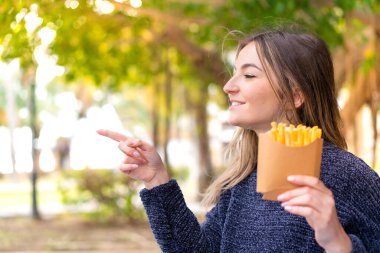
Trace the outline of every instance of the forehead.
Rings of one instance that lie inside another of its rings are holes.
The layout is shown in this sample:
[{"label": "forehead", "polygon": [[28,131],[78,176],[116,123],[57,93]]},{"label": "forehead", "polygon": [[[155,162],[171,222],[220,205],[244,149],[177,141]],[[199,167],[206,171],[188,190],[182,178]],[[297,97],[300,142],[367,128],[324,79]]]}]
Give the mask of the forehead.
[{"label": "forehead", "polygon": [[236,58],[235,63],[236,67],[238,67],[248,63],[253,63],[260,67],[262,67],[262,66],[261,62],[257,53],[256,46],[254,42],[251,42],[248,44],[243,48],[241,50],[238,54]]}]

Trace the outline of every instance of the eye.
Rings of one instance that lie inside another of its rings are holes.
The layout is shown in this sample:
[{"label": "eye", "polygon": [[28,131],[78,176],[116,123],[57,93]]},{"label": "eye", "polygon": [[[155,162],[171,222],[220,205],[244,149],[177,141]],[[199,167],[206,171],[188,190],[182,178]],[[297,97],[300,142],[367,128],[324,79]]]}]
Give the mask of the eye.
[{"label": "eye", "polygon": [[255,78],[256,76],[255,75],[247,74],[243,76],[248,79]]}]

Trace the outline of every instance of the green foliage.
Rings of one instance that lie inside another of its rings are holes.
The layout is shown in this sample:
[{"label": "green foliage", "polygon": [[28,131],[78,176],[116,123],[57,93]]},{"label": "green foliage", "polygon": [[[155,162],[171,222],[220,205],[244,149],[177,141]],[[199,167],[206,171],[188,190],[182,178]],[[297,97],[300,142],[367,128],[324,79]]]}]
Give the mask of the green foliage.
[{"label": "green foliage", "polygon": [[[58,56],[58,64],[65,67],[65,78],[67,82],[76,82],[85,79],[110,91],[120,91],[121,87],[139,84],[148,85],[157,81],[157,73],[162,71],[162,52],[171,47],[177,47],[182,41],[189,40],[201,48],[222,53],[223,39],[229,30],[240,30],[244,32],[250,32],[258,27],[287,22],[299,22],[326,39],[331,47],[342,44],[342,28],[344,24],[344,13],[353,9],[378,8],[378,2],[373,0],[359,1],[340,0],[331,5],[325,5],[306,0],[272,1],[226,1],[222,3],[181,1],[144,1],[142,8],[148,10],[148,14],[134,15],[118,6],[112,14],[102,14],[96,11],[95,1],[80,0],[77,7],[73,8],[68,5],[69,1],[38,0],[40,1],[20,1],[12,3],[5,1],[0,8],[0,42],[3,46],[2,59],[20,58],[23,66],[34,63],[32,57],[34,48],[38,45],[39,40],[36,34],[41,27],[48,27],[56,31],[56,37],[49,49],[50,53]],[[204,71],[197,66],[190,66],[189,55],[181,55],[179,61],[170,60],[172,66],[178,69],[177,73],[182,79],[194,84],[201,80],[202,85],[208,85],[212,80],[204,75]],[[33,3],[38,6],[38,16],[43,19],[43,23],[32,35],[26,32],[24,19],[16,23],[16,16],[22,12],[30,11]],[[187,38],[177,38],[173,44],[167,44],[165,37],[165,30],[170,30],[172,26],[184,30]],[[237,43],[226,43],[226,51]],[[129,7],[128,1],[123,4]],[[186,71],[191,68],[195,71]],[[157,13],[160,18],[155,17]]]},{"label": "green foliage", "polygon": [[[95,204],[97,209],[83,214],[92,220],[99,222],[107,222],[116,220],[131,219],[142,219],[144,212],[138,194],[139,187],[140,185],[138,181],[132,179],[118,171],[106,170],[96,170],[86,169],[81,171],[69,170],[63,171],[58,183],[58,191],[64,204],[68,206],[83,206],[87,204]],[[173,177],[179,181],[184,181],[188,179],[189,175],[189,168],[173,168]]]},{"label": "green foliage", "polygon": [[63,4],[51,3],[50,6],[44,6],[44,17],[45,23],[52,26],[56,32],[56,38],[51,46],[51,50],[59,56],[58,63],[66,68],[65,76],[67,81],[73,82],[84,77],[91,81],[97,86],[107,87],[112,90],[117,90],[126,82],[133,84],[138,77],[138,81],[143,83],[146,79],[147,75],[142,74],[143,70],[138,68],[139,72],[137,75],[135,70],[137,65],[148,65],[146,51],[148,50],[144,33],[151,25],[150,20],[144,17],[136,18],[129,16],[121,11],[117,11],[111,15],[100,14],[94,10],[93,2],[85,1],[81,1],[76,9],[66,8]]},{"label": "green foliage", "polygon": [[38,37],[34,36],[36,31],[28,33],[25,24],[25,18],[23,18],[27,12],[31,10],[30,5],[19,1],[16,3],[12,3],[15,1],[6,1],[0,4],[0,60],[5,61],[9,61],[16,58],[20,59],[21,67],[25,69],[34,64],[33,53],[34,50],[39,43]]},{"label": "green foliage", "polygon": [[375,54],[373,53],[368,53],[368,54],[363,61],[360,66],[360,70],[364,72],[367,75],[372,68],[373,70],[376,66],[377,59]]},{"label": "green foliage", "polygon": [[58,187],[63,203],[67,205],[82,205],[92,203],[96,205],[97,209],[86,214],[88,217],[99,222],[105,222],[117,219],[139,219],[143,217],[143,211],[142,206],[136,204],[138,198],[137,194],[139,185],[137,181],[133,180],[119,172],[108,170],[93,170],[87,169],[80,171],[64,171]]},{"label": "green foliage", "polygon": [[[336,0],[332,5],[306,0],[293,0],[285,1],[267,0],[210,2],[206,1],[144,1],[141,8],[148,10],[148,14],[134,15],[118,6],[112,14],[102,14],[96,11],[95,1],[80,0],[75,8],[69,6],[70,1],[44,0],[26,1],[1,1],[0,12],[0,43],[3,47],[3,52],[0,51],[2,59],[8,59],[20,57],[23,67],[33,63],[32,57],[34,48],[38,45],[39,40],[36,34],[41,27],[49,27],[56,31],[56,37],[50,49],[52,54],[56,54],[60,65],[65,66],[65,77],[67,81],[73,82],[85,78],[92,81],[95,85],[105,87],[111,90],[119,90],[122,85],[143,84],[147,85],[155,80],[157,65],[157,57],[163,49],[161,33],[172,26],[185,30],[188,37],[179,40],[189,39],[198,46],[220,52],[224,37],[228,31],[237,29],[247,33],[258,27],[291,21],[303,24],[326,40],[332,47],[342,44],[342,27],[345,13],[354,10],[379,10],[379,2],[375,0],[352,1],[348,0]],[[24,19],[16,23],[16,16],[30,11],[33,4],[38,7],[36,12],[43,19],[43,23],[32,35],[26,32]],[[185,68],[189,63],[184,60],[177,65],[181,68]],[[128,0],[123,4],[128,7]],[[193,78],[189,73],[186,78]],[[161,18],[154,17],[157,13]]]}]

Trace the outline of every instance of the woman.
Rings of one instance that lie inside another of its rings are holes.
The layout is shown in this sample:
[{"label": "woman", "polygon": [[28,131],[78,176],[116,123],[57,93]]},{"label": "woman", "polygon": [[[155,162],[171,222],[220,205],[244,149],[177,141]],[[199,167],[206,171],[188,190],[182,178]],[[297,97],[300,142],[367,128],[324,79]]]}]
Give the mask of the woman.
[{"label": "woman", "polygon": [[[380,177],[361,160],[345,150],[346,144],[340,129],[340,119],[336,96],[331,56],[325,43],[314,36],[299,32],[288,31],[284,29],[261,32],[253,35],[241,41],[238,47],[235,63],[235,73],[223,88],[230,98],[229,122],[239,128],[228,149],[228,165],[226,170],[209,188],[204,202],[215,205],[214,209],[207,213],[205,222],[200,225],[191,211],[187,208],[180,189],[175,180],[171,180],[161,160],[154,147],[142,141],[130,138],[111,131],[99,130],[98,133],[119,142],[119,148],[127,155],[121,170],[128,175],[144,182],[146,189],[142,190],[140,195],[148,216],[154,235],[163,252],[368,252],[380,252]],[[321,127],[323,133],[324,143],[320,179],[296,174],[287,179],[300,187],[281,194],[276,201],[262,200],[262,195],[256,191],[257,134],[269,131],[272,121]]]}]

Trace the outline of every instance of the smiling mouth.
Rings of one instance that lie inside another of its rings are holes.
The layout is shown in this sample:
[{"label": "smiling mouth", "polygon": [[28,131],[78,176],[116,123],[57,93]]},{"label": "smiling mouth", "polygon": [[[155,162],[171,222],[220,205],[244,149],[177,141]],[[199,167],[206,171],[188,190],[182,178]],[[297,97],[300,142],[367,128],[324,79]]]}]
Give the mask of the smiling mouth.
[{"label": "smiling mouth", "polygon": [[231,101],[231,106],[239,106],[244,104],[244,103],[233,101],[232,103]]}]

